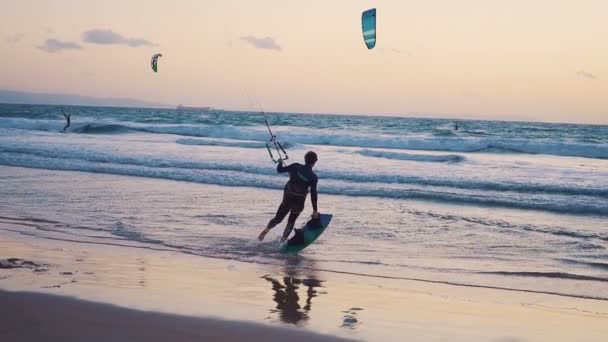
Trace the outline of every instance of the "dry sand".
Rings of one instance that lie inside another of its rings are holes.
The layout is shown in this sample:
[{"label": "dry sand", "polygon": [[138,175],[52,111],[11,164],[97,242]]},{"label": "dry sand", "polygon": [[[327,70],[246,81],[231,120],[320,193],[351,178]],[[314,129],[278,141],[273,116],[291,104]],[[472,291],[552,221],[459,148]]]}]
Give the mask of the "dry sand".
[{"label": "dry sand", "polygon": [[105,304],[93,303],[65,297],[33,293],[15,293],[0,291],[0,340],[8,342],[55,341],[59,342],[80,341],[96,342],[123,341],[135,342],[174,341],[289,341],[295,342],[306,341],[347,341],[344,339],[314,334],[310,332],[251,323],[198,318],[133,310]]}]

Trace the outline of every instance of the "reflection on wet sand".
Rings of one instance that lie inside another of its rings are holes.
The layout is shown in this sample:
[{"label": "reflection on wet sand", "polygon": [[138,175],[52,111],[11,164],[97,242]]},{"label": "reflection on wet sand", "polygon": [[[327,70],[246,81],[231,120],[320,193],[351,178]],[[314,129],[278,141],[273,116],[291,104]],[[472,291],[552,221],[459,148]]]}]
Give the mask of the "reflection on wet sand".
[{"label": "reflection on wet sand", "polygon": [[[275,293],[273,299],[276,303],[276,309],[269,310],[274,313],[278,313],[282,322],[296,325],[304,322],[308,320],[312,304],[312,298],[317,296],[317,292],[314,288],[322,287],[322,281],[313,278],[303,279],[287,276],[282,277],[282,282],[267,275],[262,278],[272,283],[272,287]],[[301,286],[306,286],[306,299],[303,308],[300,304],[300,298],[298,294],[298,290]]]},{"label": "reflection on wet sand", "polygon": [[[319,293],[316,289],[323,287],[323,281],[318,279],[314,274],[310,274],[305,277],[298,277],[298,271],[296,268],[302,260],[296,259],[295,264],[293,260],[286,265],[285,275],[281,277],[273,277],[269,275],[261,277],[270,282],[274,292],[273,299],[276,304],[276,308],[269,311],[272,313],[277,313],[281,321],[285,323],[297,325],[308,321],[312,305],[312,299],[318,295],[326,292]],[[299,291],[300,287],[305,287],[306,300],[301,305]]]}]

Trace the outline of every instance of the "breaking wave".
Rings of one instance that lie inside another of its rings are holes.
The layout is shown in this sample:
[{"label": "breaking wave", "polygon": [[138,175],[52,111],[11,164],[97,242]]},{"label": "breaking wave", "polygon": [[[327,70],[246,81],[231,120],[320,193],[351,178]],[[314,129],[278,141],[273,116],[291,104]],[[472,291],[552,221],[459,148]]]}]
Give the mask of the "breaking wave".
[{"label": "breaking wave", "polygon": [[441,162],[456,163],[465,160],[465,157],[458,155],[427,155],[406,153],[371,150],[366,149],[358,151],[357,153],[364,156],[390,159],[399,160],[418,161],[423,162]]},{"label": "breaking wave", "polygon": [[[469,136],[465,137],[438,137],[430,135],[411,135],[367,134],[335,129],[311,129],[300,127],[281,126],[273,128],[285,144],[301,144],[372,148],[463,152],[505,152],[608,159],[608,144],[563,141],[555,139],[537,139]],[[242,145],[252,146],[251,141],[266,141],[269,133],[261,126],[208,125],[178,124],[148,124],[127,122],[115,123],[99,123],[95,121],[73,123],[69,131],[86,134],[107,134],[114,133],[143,132],[159,134],[170,134],[191,137],[218,138],[247,141]],[[0,128],[36,130],[53,132],[63,129],[63,122],[58,120],[36,120],[17,118],[1,118]],[[184,143],[195,144],[192,139]],[[396,154],[388,158],[399,158]]]}]

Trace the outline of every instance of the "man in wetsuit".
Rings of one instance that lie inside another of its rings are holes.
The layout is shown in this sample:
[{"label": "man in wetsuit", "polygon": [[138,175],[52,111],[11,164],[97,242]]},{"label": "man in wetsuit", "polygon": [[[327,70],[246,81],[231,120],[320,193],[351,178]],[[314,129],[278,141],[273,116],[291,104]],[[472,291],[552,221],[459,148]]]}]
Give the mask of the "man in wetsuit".
[{"label": "man in wetsuit", "polygon": [[318,218],[317,203],[317,187],[318,177],[312,170],[317,160],[317,156],[315,152],[310,151],[305,154],[305,165],[294,163],[288,166],[284,166],[281,160],[277,167],[277,172],[282,173],[288,172],[290,177],[284,188],[284,192],[283,199],[274,218],[270,220],[266,227],[260,234],[258,238],[261,242],[267,233],[274,227],[282,221],[289,212],[290,216],[282,237],[281,242],[285,241],[293,229],[296,219],[304,208],[305,203],[309,187],[311,194],[311,199],[313,210],[312,218]]}]

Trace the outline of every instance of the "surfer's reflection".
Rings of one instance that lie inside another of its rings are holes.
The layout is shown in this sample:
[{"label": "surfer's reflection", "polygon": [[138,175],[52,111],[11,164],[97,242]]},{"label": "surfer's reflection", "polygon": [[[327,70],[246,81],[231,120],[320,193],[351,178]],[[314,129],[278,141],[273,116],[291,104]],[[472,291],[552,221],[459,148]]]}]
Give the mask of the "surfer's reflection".
[{"label": "surfer's reflection", "polygon": [[[302,279],[289,274],[281,278],[274,278],[268,275],[262,277],[267,281],[271,282],[274,293],[273,299],[276,303],[276,309],[270,311],[278,314],[282,322],[296,325],[304,322],[308,320],[313,298],[319,294],[316,289],[322,287],[322,281],[313,277]],[[306,300],[301,307],[298,291],[301,287],[306,287]]]}]

